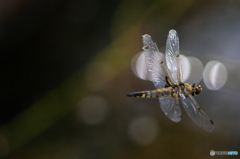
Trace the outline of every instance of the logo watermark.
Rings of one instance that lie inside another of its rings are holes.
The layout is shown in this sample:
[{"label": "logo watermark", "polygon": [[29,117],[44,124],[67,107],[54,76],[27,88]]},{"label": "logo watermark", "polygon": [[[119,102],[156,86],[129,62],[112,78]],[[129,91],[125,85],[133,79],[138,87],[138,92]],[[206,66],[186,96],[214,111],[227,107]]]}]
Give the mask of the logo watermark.
[{"label": "logo watermark", "polygon": [[217,151],[211,150],[210,153],[211,156],[218,155],[238,155],[238,151]]}]

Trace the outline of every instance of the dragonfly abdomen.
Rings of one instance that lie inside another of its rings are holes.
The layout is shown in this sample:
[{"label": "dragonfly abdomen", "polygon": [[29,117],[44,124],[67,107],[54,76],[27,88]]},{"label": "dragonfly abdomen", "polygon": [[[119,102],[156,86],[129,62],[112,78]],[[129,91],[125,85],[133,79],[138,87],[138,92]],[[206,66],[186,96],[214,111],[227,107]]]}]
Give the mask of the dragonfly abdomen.
[{"label": "dragonfly abdomen", "polygon": [[172,95],[173,91],[172,87],[167,87],[169,88],[163,88],[159,89],[151,90],[136,92],[128,93],[127,96],[130,97],[146,98],[158,98],[162,96],[168,96]]}]

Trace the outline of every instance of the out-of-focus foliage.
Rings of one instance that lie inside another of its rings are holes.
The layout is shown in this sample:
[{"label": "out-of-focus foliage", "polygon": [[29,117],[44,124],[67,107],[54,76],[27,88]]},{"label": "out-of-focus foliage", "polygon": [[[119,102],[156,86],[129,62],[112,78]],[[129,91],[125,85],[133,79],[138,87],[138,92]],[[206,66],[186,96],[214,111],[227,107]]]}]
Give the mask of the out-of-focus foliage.
[{"label": "out-of-focus foliage", "polygon": [[[9,1],[5,0],[0,3],[0,27],[1,74],[2,95],[4,99],[1,105],[2,118],[0,130],[0,157],[5,157],[9,159],[22,158],[54,158],[58,159],[69,158],[139,158],[213,158],[209,155],[210,150],[223,151],[239,150],[239,135],[240,130],[238,113],[240,100],[237,96],[240,86],[238,82],[240,75],[237,70],[240,64],[237,60],[240,48],[237,42],[240,33],[237,29],[240,25],[236,20],[239,16],[240,7],[237,1],[209,1],[187,0],[179,1],[157,0],[129,1],[125,0],[113,1],[79,1],[75,0],[65,1],[15,0]],[[188,56],[194,56],[200,59],[204,66],[211,60],[217,60],[222,62],[228,72],[228,81],[219,91],[211,91],[204,89],[203,93],[195,98],[215,123],[215,129],[211,134],[197,127],[184,113],[182,123],[173,123],[164,115],[160,109],[158,101],[154,100],[128,99],[124,94],[138,90],[153,89],[152,83],[135,78],[130,66],[132,59],[142,49],[141,34],[151,34],[158,44],[160,51],[164,47],[168,31],[173,28],[178,31],[180,40],[180,50]]]}]

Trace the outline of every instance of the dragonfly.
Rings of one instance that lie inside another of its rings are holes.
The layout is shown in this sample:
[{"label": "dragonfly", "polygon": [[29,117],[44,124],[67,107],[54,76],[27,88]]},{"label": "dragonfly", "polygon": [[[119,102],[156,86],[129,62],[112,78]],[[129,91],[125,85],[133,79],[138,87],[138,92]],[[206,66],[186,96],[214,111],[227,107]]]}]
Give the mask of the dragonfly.
[{"label": "dragonfly", "polygon": [[160,53],[156,44],[152,39],[150,35],[146,34],[142,36],[143,38],[143,52],[145,56],[145,60],[148,74],[156,89],[152,90],[141,91],[129,93],[127,95],[128,97],[151,98],[158,98],[160,102],[160,106],[165,115],[174,122],[180,122],[182,115],[180,107],[180,100],[183,107],[188,115],[194,123],[203,129],[210,132],[214,130],[214,123],[202,109],[196,101],[193,96],[197,95],[203,91],[201,85],[194,83],[195,84],[183,83],[182,80],[182,68],[180,59],[179,48],[179,40],[178,35],[176,31],[173,29],[169,31],[168,37],[166,43],[166,47],[165,54]]}]

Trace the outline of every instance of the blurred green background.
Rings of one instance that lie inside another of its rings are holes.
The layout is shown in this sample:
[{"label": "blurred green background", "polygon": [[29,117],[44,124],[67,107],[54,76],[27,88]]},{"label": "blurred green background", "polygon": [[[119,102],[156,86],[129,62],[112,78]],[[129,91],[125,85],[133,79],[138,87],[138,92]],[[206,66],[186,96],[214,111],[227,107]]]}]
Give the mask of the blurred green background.
[{"label": "blurred green background", "polygon": [[[239,94],[240,88],[240,74],[239,70],[240,64],[240,2],[233,0],[184,0],[180,1],[174,0],[131,0],[87,0],[1,0],[0,5],[0,81],[1,96],[0,105],[0,158],[13,159],[94,159],[98,158],[107,159],[135,159],[149,158],[153,159],[188,158],[212,158],[209,150],[222,151],[240,151],[240,126],[239,122],[240,102]],[[147,33],[151,35],[157,43],[160,50],[164,50],[167,34],[170,29],[174,29],[178,32],[180,40],[180,50],[185,51],[187,56],[194,56],[200,59],[205,66],[209,60],[217,60],[224,64],[228,72],[228,78],[226,83],[219,91],[212,91],[207,89],[203,82],[199,82],[205,90],[196,99],[206,112],[214,120],[215,128],[212,133],[206,132],[195,125],[184,112],[182,122],[176,124],[170,121],[161,111],[158,100],[125,98],[126,93],[154,88],[151,82],[141,80],[135,76],[131,69],[131,62],[134,56],[142,50],[142,35]],[[223,158],[228,158],[231,156],[216,156]]]}]

